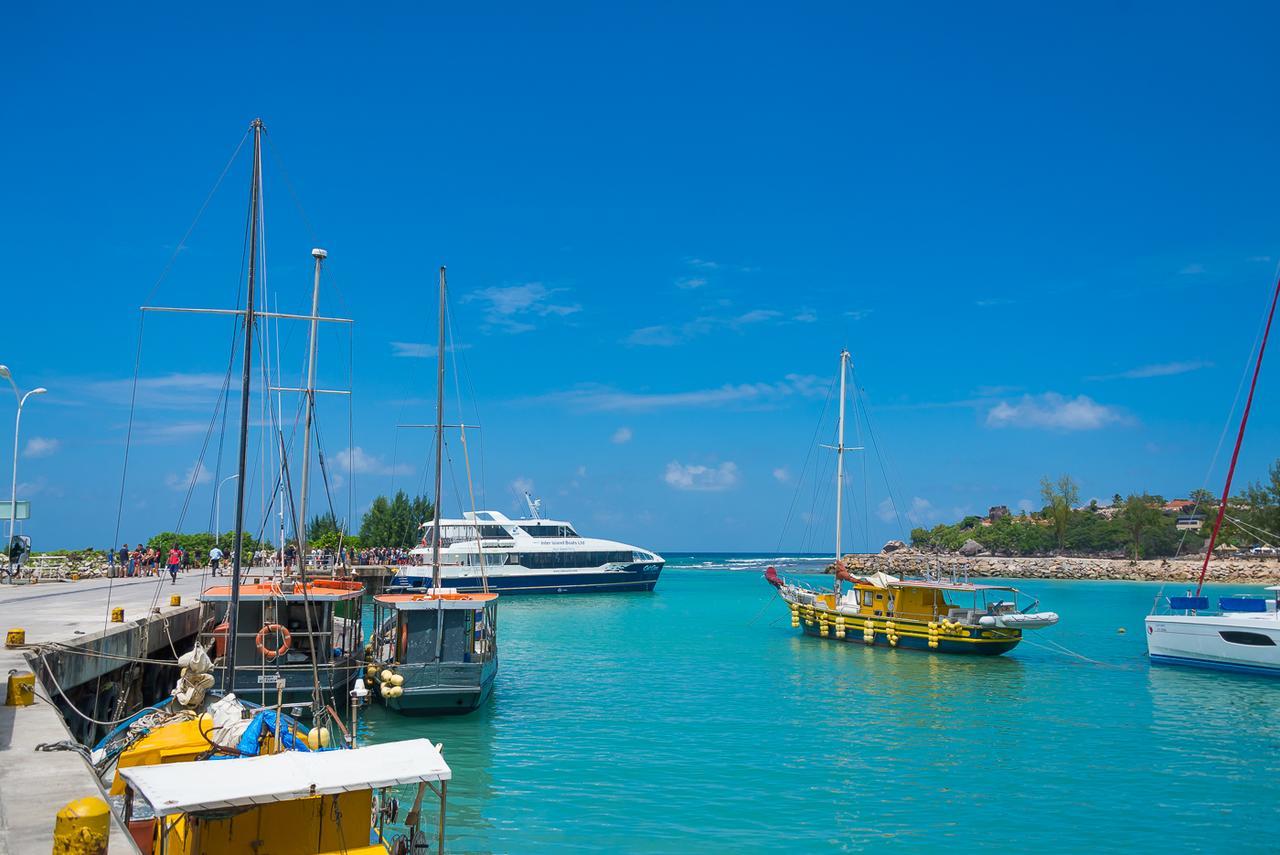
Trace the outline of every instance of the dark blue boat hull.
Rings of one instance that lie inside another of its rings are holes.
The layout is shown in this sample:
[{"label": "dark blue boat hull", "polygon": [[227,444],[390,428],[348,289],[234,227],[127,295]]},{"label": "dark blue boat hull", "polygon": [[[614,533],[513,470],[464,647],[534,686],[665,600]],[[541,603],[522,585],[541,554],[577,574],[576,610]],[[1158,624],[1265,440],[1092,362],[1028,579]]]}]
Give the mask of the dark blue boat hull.
[{"label": "dark blue boat hull", "polygon": [[[491,591],[509,595],[624,592],[633,591],[653,591],[664,565],[649,563],[629,565],[619,570],[571,572],[533,572],[525,574],[489,575],[487,588]],[[405,568],[389,582],[389,588],[426,588],[432,585],[430,567]],[[479,578],[474,576],[458,577],[445,573],[442,578],[442,587],[454,588],[463,593],[479,592],[482,588]]]}]

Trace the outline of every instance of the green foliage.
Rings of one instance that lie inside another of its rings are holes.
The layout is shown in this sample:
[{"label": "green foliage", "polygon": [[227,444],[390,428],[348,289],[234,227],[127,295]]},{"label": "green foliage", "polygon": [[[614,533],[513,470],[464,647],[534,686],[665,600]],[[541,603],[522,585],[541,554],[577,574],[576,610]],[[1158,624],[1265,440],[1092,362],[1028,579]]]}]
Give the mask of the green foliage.
[{"label": "green foliage", "polygon": [[[146,545],[159,550],[162,554],[162,560],[170,548],[175,544],[189,552],[193,564],[201,566],[207,563],[209,552],[215,544],[215,535],[209,532],[185,533],[162,532],[150,538]],[[229,555],[233,548],[234,540],[234,532],[228,532],[220,537],[220,546],[224,553]],[[246,532],[243,537],[245,554],[261,548],[261,544]],[[131,550],[136,546],[130,543]]]},{"label": "green foliage", "polygon": [[417,496],[411,500],[404,491],[398,491],[393,499],[389,500],[384,496],[378,496],[362,519],[359,537],[361,545],[365,547],[412,547],[418,540],[418,529],[421,524],[433,518],[433,504],[423,496]]},{"label": "green foliage", "polygon": [[307,536],[308,542],[313,544],[329,534],[336,535],[341,531],[335,514],[331,511],[324,514],[314,516],[309,523],[307,529]]},{"label": "green foliage", "polygon": [[1055,484],[1045,475],[1041,481],[1041,494],[1046,506],[1046,510],[1053,521],[1054,530],[1059,550],[1065,548],[1067,527],[1073,509],[1080,499],[1077,485],[1069,475],[1063,474]]},{"label": "green foliage", "polygon": [[1142,557],[1142,548],[1145,542],[1150,542],[1153,536],[1162,528],[1166,517],[1160,510],[1155,498],[1146,494],[1129,496],[1118,516],[1119,522],[1131,539],[1132,557],[1136,559]]},{"label": "green foliage", "polygon": [[355,550],[361,548],[360,538],[353,536],[343,537],[338,530],[325,531],[321,536],[310,541],[310,546],[316,549],[336,551],[340,544],[345,549]]}]

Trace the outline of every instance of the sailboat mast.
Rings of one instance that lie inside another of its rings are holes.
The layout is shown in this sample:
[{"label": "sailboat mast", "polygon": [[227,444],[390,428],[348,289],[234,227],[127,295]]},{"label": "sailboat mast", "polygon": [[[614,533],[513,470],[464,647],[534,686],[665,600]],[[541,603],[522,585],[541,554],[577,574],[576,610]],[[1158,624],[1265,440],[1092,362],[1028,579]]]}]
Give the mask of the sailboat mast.
[{"label": "sailboat mast", "polygon": [[840,389],[838,427],[838,436],[836,450],[837,456],[835,546],[835,563],[839,563],[842,557],[842,503],[844,474],[843,455],[845,451],[844,439],[845,435],[846,380],[846,367],[849,356],[848,350],[842,350],[840,356]]},{"label": "sailboat mast", "polygon": [[261,135],[264,127],[261,119],[255,119],[252,124],[254,147],[251,186],[250,236],[247,291],[244,318],[244,343],[241,394],[241,416],[238,455],[235,521],[230,602],[227,617],[227,647],[224,691],[234,690],[235,679],[238,621],[238,611],[243,550],[246,473],[254,324],[255,276],[258,248],[259,210],[261,182]]},{"label": "sailboat mast", "polygon": [[434,522],[432,559],[433,567],[433,587],[437,589],[441,587],[440,550],[441,522],[443,421],[443,406],[445,367],[445,346],[446,268],[442,265],[439,269],[439,319],[438,342],[437,403],[437,412],[435,446],[436,450],[433,512]]},{"label": "sailboat mast", "polygon": [[309,342],[307,383],[305,391],[306,410],[304,422],[304,435],[300,493],[296,536],[298,543],[299,574],[305,577],[307,546],[307,502],[308,498],[311,454],[311,440],[315,401],[315,376],[317,357],[318,307],[322,261],[327,257],[327,252],[320,248],[313,248],[311,253],[315,259]]},{"label": "sailboat mast", "polygon": [[1280,279],[1278,279],[1263,335],[1261,339],[1248,396],[1243,412],[1219,508],[1197,584],[1196,597],[1200,595],[1208,568],[1226,512],[1233,478],[1251,409],[1262,363],[1277,305],[1280,300]]}]

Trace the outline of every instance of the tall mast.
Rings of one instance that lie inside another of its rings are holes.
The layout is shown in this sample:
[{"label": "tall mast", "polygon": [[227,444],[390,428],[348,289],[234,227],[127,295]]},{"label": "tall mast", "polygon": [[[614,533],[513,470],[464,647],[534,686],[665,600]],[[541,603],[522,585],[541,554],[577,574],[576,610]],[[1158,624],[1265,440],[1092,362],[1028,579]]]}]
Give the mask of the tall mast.
[{"label": "tall mast", "polygon": [[235,684],[238,614],[243,547],[247,452],[251,382],[254,319],[255,275],[258,247],[259,212],[261,181],[261,135],[264,127],[261,119],[255,119],[252,124],[254,147],[251,186],[250,237],[246,306],[244,314],[244,343],[241,394],[241,418],[239,439],[233,560],[230,601],[227,618],[228,636],[224,691],[232,691]]},{"label": "tall mast", "polygon": [[299,574],[305,578],[307,546],[307,502],[308,498],[311,452],[311,439],[315,400],[315,376],[317,356],[318,307],[322,261],[327,257],[327,252],[320,248],[313,248],[311,253],[315,260],[309,343],[307,385],[304,391],[306,404],[301,480],[301,490],[299,499],[298,520],[295,524],[298,547]]},{"label": "tall mast", "polygon": [[835,449],[837,454],[835,546],[835,562],[838,564],[842,557],[842,501],[844,476],[843,455],[846,449],[844,444],[845,426],[846,386],[847,362],[850,356],[848,350],[842,350],[840,356],[840,389],[838,427],[838,443]]},{"label": "tall mast", "polygon": [[434,524],[432,557],[433,565],[433,588],[440,589],[441,583],[440,554],[442,478],[443,404],[445,369],[445,346],[446,268],[442,265],[439,269],[439,319],[438,342],[437,403],[437,412],[435,446],[436,450],[434,491]]},{"label": "tall mast", "polygon": [[1261,339],[1248,396],[1243,412],[1219,508],[1197,584],[1196,596],[1200,595],[1207,571],[1226,512],[1232,482],[1247,424],[1266,347],[1280,295],[1280,279],[1278,279],[1263,335]]}]

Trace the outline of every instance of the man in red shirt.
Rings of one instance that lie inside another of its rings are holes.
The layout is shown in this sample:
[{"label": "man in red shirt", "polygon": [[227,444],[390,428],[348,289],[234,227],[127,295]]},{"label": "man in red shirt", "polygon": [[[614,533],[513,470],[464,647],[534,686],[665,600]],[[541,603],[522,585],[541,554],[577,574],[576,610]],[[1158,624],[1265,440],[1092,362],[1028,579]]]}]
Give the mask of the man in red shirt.
[{"label": "man in red shirt", "polygon": [[168,570],[171,576],[171,584],[176,584],[176,578],[181,564],[182,553],[177,544],[174,544],[168,554],[167,565]]}]

